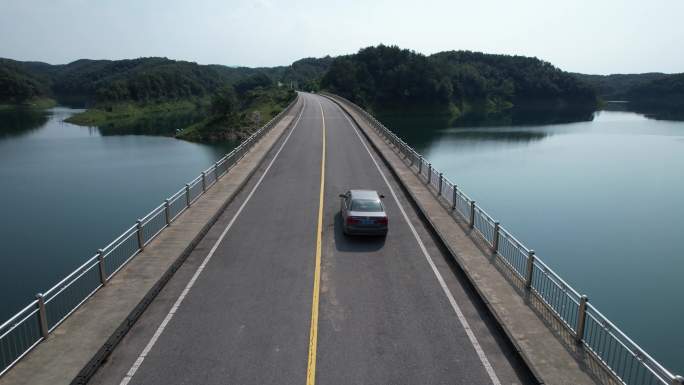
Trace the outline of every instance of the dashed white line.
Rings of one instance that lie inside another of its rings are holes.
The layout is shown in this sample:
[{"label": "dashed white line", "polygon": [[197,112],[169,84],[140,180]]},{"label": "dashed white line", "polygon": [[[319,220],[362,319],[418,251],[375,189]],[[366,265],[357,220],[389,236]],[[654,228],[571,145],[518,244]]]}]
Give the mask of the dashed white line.
[{"label": "dashed white line", "polygon": [[133,377],[168,324],[173,317],[182,302],[214,254],[220,244],[232,226],[263,180],[295,130],[301,118],[306,107],[306,101],[303,97],[303,104],[302,109],[292,128],[265,170],[252,189],[231,220],[221,234],[178,298],[143,350],[120,383],[120,385],[127,385]]},{"label": "dashed white line", "polygon": [[401,212],[420,248],[436,277],[441,287],[458,318],[476,352],[490,379],[494,385],[502,385],[497,376],[484,351],[478,341],[468,322],[447,286],[444,279],[434,263],[425,246],[407,215],[395,192],[384,173],[354,124],[347,115],[336,103],[335,105],[346,119],[354,131],[369,155],[383,179]]}]

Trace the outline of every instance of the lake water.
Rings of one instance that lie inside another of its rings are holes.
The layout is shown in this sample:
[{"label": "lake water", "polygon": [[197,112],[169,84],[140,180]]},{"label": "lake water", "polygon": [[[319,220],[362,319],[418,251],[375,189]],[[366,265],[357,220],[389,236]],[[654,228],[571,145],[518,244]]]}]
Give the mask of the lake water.
[{"label": "lake water", "polygon": [[107,244],[151,210],[231,149],[230,145],[202,145],[179,140],[170,137],[133,135],[103,136],[97,128],[80,127],[62,121],[78,110],[55,108],[46,113],[33,111],[0,111],[0,201],[3,207],[0,228],[0,323],[32,300],[37,292],[45,291]]},{"label": "lake water", "polygon": [[684,122],[653,120],[632,112],[620,111],[601,111],[594,114],[593,120],[579,123],[526,126],[440,128],[439,120],[429,116],[406,118],[394,115],[380,116],[381,120],[403,138],[518,238],[581,293],[587,294],[594,305],[658,360],[679,373],[684,373],[684,222]]}]

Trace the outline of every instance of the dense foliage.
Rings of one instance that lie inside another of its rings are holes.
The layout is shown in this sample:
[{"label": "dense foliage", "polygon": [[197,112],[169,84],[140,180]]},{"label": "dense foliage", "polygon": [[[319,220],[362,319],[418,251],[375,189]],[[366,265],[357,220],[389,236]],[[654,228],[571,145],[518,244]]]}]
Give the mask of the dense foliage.
[{"label": "dense foliage", "polygon": [[632,89],[650,82],[667,76],[666,74],[660,73],[645,73],[641,74],[622,74],[600,75],[572,74],[579,79],[589,84],[595,88],[602,99],[610,101],[619,100],[626,100],[630,97],[629,94]]},{"label": "dense foliage", "polygon": [[[151,57],[125,60],[79,60],[63,65],[53,65],[37,62],[19,62],[0,58],[0,102],[18,103],[34,97],[53,96],[63,104],[89,106],[131,102],[138,103],[161,102],[208,97],[222,88],[243,82],[257,82],[263,87],[275,82],[288,83],[293,79],[297,82],[309,76],[313,78],[322,76],[321,69],[313,69],[296,63],[291,66],[264,68],[231,67],[218,65],[201,65],[192,62],[176,61],[164,58]],[[243,89],[249,89],[252,85],[245,83]],[[320,59],[310,59],[315,63]]]},{"label": "dense foliage", "polygon": [[329,68],[334,59],[329,56],[321,58],[306,58],[296,61],[290,66],[285,68],[280,76],[279,80],[288,85],[292,84],[295,88],[307,91],[318,91],[320,88],[320,83],[322,78]]},{"label": "dense foliage", "polygon": [[264,88],[269,87],[274,84],[273,83],[272,79],[263,73],[259,73],[241,80],[235,83],[233,87],[235,91],[238,95],[244,95],[248,91],[260,87]]},{"label": "dense foliage", "polygon": [[439,107],[453,107],[461,113],[477,110],[495,112],[518,106],[547,108],[572,105],[593,108],[597,100],[595,92],[590,86],[546,62],[533,58],[519,56],[495,55],[465,51],[449,51],[427,56],[403,49],[381,45],[362,49],[356,54],[335,58],[322,80],[322,86],[368,107],[383,108],[398,108],[424,106]]},{"label": "dense foliage", "polygon": [[211,99],[210,114],[203,120],[186,128],[179,133],[178,137],[189,140],[198,141],[229,141],[243,139],[249,135],[256,129],[264,124],[287,106],[287,104],[295,98],[295,91],[286,87],[270,86],[264,86],[253,84],[253,88],[242,88],[240,98],[234,87],[225,87],[216,92]]},{"label": "dense foliage", "polygon": [[[641,74],[586,75],[576,73],[575,76],[589,83],[596,88],[601,98],[606,101],[629,101],[623,106],[626,110],[643,114],[656,119],[675,120],[684,120],[684,74],[645,73]],[[609,108],[616,108],[612,104]]]},{"label": "dense foliage", "polygon": [[684,73],[680,73],[661,77],[646,83],[635,86],[628,90],[626,94],[628,99],[638,103],[661,104],[678,106],[684,109]]},{"label": "dense foliage", "polygon": [[88,102],[105,103],[128,101],[142,102],[202,97],[210,94],[223,85],[222,79],[215,68],[188,62],[176,61],[163,58],[145,58],[115,61],[101,60],[80,60],[64,66],[59,72],[55,80],[53,88],[57,97],[79,97]]},{"label": "dense foliage", "polygon": [[47,78],[31,72],[24,67],[22,63],[7,59],[0,59],[0,104],[4,103],[9,104],[23,104],[37,98],[44,98],[49,96],[49,82]]}]

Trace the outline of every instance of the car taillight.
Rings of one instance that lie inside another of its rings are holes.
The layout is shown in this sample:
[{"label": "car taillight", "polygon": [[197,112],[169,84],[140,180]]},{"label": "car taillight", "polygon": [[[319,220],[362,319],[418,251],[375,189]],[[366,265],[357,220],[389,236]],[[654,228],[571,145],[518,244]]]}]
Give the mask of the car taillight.
[{"label": "car taillight", "polygon": [[375,223],[380,224],[387,225],[388,223],[388,218],[386,217],[383,217],[375,219]]},{"label": "car taillight", "polygon": [[356,224],[360,222],[358,218],[349,216],[348,218],[347,216],[347,224]]}]

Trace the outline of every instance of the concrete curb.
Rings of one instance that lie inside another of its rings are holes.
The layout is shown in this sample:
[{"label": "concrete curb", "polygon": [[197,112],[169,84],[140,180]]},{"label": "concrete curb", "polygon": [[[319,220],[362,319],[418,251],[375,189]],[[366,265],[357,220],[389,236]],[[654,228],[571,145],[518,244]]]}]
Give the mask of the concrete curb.
[{"label": "concrete curb", "polygon": [[[86,384],[143,313],[146,309],[189,256],[194,249],[218,220],[225,210],[248,183],[256,172],[262,165],[273,148],[287,131],[291,129],[296,120],[293,118],[265,152],[262,157],[248,175],[226,199],[220,208],[209,220],[180,255],[146,294],[101,348],[81,370],[71,384],[76,385]],[[296,117],[303,106],[298,99],[299,107],[294,109]]]}]

